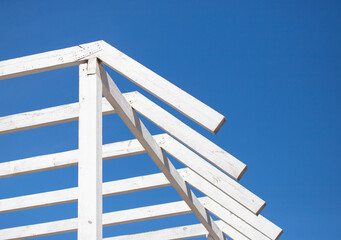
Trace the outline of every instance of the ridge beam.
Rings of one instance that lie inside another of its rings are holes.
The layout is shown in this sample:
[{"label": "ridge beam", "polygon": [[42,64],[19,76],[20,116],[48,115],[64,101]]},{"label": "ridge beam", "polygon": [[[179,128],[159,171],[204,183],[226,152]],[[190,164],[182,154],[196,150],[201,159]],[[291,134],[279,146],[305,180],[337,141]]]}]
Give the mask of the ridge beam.
[{"label": "ridge beam", "polygon": [[205,208],[201,204],[187,184],[180,175],[162,150],[139,118],[138,117],[113,81],[102,66],[100,70],[103,87],[103,94],[127,126],[139,141],[151,158],[165,175],[168,180],[173,186],[207,230],[215,240],[222,240],[226,238],[210,216]]}]

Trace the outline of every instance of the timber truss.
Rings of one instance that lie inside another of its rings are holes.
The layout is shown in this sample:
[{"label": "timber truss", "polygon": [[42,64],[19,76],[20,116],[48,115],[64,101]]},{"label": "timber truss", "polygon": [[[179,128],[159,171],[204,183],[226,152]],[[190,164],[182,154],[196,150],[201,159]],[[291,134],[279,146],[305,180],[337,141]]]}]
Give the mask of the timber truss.
[{"label": "timber truss", "polygon": [[[77,231],[79,240],[101,240],[103,227],[183,214],[192,213],[200,220],[200,224],[177,227],[130,235],[112,237],[105,240],[137,240],[184,239],[201,236],[216,240],[226,239],[226,235],[233,239],[276,240],[281,234],[283,230],[259,214],[265,206],[265,202],[237,182],[247,169],[246,165],[160,107],[138,92],[130,92],[122,94],[102,65],[106,65],[166,103],[211,132],[216,133],[225,121],[225,117],[150,70],[103,41],[98,41],[69,48],[13,59],[0,62],[0,80],[71,66],[79,65],[79,102],[0,118],[0,134],[8,133],[72,121],[79,120],[79,149],[7,162],[0,163],[0,178],[11,177],[18,175],[64,167],[78,165],[78,187],[0,200],[0,213],[78,201],[78,218],[5,229],[0,230],[0,239],[21,239]],[[156,188],[173,186],[184,201],[169,203],[119,211],[102,214],[102,197]],[[161,173],[102,183],[102,160],[132,155],[147,153],[159,168]],[[102,114],[115,114],[120,117],[136,138],[131,140],[102,145]],[[141,114],[167,133],[152,136],[136,113]],[[173,166],[166,153],[183,163],[187,168],[177,169]],[[198,199],[191,190],[190,185],[207,196]],[[221,220],[214,221],[209,214],[214,215]]]}]

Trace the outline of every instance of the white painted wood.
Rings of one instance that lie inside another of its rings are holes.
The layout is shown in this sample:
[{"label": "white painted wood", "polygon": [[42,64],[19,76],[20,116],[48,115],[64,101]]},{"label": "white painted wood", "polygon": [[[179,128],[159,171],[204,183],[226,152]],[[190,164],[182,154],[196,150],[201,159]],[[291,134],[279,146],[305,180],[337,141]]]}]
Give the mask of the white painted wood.
[{"label": "white painted wood", "polygon": [[178,227],[169,228],[160,230],[146,232],[134,234],[118,236],[114,237],[105,238],[104,240],[175,240],[186,239],[196,237],[201,237],[206,235],[208,231],[204,228],[202,224],[193,224],[195,225],[190,225]]},{"label": "white painted wood", "polygon": [[251,239],[264,240],[268,240],[270,239],[238,217],[219,204],[212,200],[208,198],[201,198],[200,201],[210,212],[226,223],[240,232],[247,237]]},{"label": "white painted wood", "polygon": [[[49,108],[22,113],[1,117],[0,118],[0,134],[5,134],[25,130],[31,129],[58,124],[74,121],[78,120],[79,114],[79,103],[67,104]],[[104,105],[103,103],[103,115],[111,114],[115,113],[112,107],[108,104]],[[107,109],[104,107],[106,106],[110,107]]]},{"label": "white painted wood", "polygon": [[44,223],[39,224],[22,226],[18,227],[4,229],[0,230],[0,240],[6,240],[23,239],[37,237],[45,236],[62,233],[72,232],[77,230],[77,219],[66,219],[68,220],[64,220]]},{"label": "white painted wood", "polygon": [[[203,178],[188,168],[187,168],[177,170],[184,179],[184,180],[205,194],[209,197],[200,198],[200,203],[209,204],[213,200],[223,206],[227,211],[241,219],[255,229],[272,239],[278,239],[282,232],[282,230],[261,215],[257,216],[252,213]],[[20,210],[57,204],[73,202],[78,199],[77,188],[72,188],[61,190],[29,195],[25,196],[0,200],[0,213]],[[110,182],[103,183],[103,197],[133,192],[168,186],[170,186],[169,182],[161,172],[157,174],[154,174],[119,180]]]},{"label": "white painted wood", "polygon": [[156,164],[165,175],[168,180],[188,205],[193,212],[215,240],[223,239],[225,238],[220,229],[216,225],[203,207],[184,181],[167,157],[163,152],[144,125],[132,109],[128,102],[123,96],[120,91],[105,70],[101,67],[100,69],[103,86],[103,94],[116,111],[117,113],[136,137],[149,155]]},{"label": "white painted wood", "polygon": [[[78,150],[73,150],[52,154],[44,155],[23,159],[5,162],[0,164],[0,178],[9,177],[30,173],[55,169],[63,167],[74,166],[78,164],[79,155]],[[145,153],[145,149],[141,145],[136,139],[107,144],[103,145],[102,154],[103,160],[128,156]],[[160,141],[165,141],[162,135],[153,136],[159,145]]]},{"label": "white painted wood", "polygon": [[[235,179],[239,180],[248,167],[244,164],[197,132],[192,129],[170,114],[142,95],[137,92],[123,94],[128,101],[129,101],[134,109],[176,138],[205,158],[210,161]],[[77,120],[78,120],[79,110],[79,104],[77,103],[70,104],[23,113],[2,117],[0,119],[0,134],[8,133],[45,126]],[[103,114],[109,114],[116,112],[104,98],[102,104]]]},{"label": "white painted wood", "polygon": [[107,65],[133,82],[182,113],[205,128],[213,133],[217,133],[218,131],[225,121],[225,117],[208,106],[187,93],[173,84],[121,52],[107,43],[103,42],[102,46],[103,50],[99,54],[99,58]]},{"label": "white painted wood", "polygon": [[[109,226],[148,220],[164,217],[168,217],[173,216],[191,213],[190,209],[185,202],[181,201],[179,202],[175,202],[164,204],[150,206],[131,209],[108,213],[103,214],[103,227]],[[70,219],[57,221],[32,225],[30,225],[0,230],[0,240],[21,239],[25,238],[43,236],[55,234],[68,232],[77,231],[77,218]]]},{"label": "white painted wood", "polygon": [[[207,231],[202,224],[194,224],[192,225],[182,226],[147,232],[127,235],[112,237],[106,238],[103,240],[178,240],[205,236],[207,235]],[[228,236],[235,240],[249,240],[245,236],[240,233],[222,221],[215,221],[216,224],[222,229],[225,234],[229,232]]]},{"label": "white painted wood", "polygon": [[[77,201],[78,197],[78,188],[68,188],[68,189],[46,192],[34,194],[11,198],[3,199],[0,200],[0,213],[3,213],[21,210],[34,208],[48,206],[57,204],[68,203]],[[163,173],[154,174],[124,179],[108,182],[103,183],[102,192],[104,197],[128,193],[162,187],[170,186],[169,182],[166,178]]]},{"label": "white painted wood", "polygon": [[[202,163],[204,168],[200,170],[202,160],[194,158],[187,154],[189,150],[172,138],[165,134],[155,135],[154,138],[161,147],[172,155],[184,159],[182,162],[191,167],[202,175],[202,177],[196,173],[188,169],[181,169],[179,172],[185,180],[202,192],[224,206],[229,210],[274,240],[281,234],[282,230],[262,216],[257,217],[222,191],[219,189],[224,189],[227,184],[224,179],[229,177],[225,175],[221,175],[219,171],[211,166],[205,167],[207,163]],[[76,199],[75,195],[70,195],[62,193],[63,189],[55,193],[48,194],[43,193],[36,196],[27,196],[10,199],[0,200],[0,212],[12,211],[34,207],[45,206],[64,202],[75,201]],[[77,150],[72,151],[22,160],[18,160],[18,164],[13,164],[9,169],[24,170],[19,167],[27,166],[26,171],[33,171],[42,166],[44,166],[43,170],[55,167],[74,165],[78,163],[78,159]],[[108,159],[116,157],[120,157],[140,153],[146,152],[136,139],[109,144],[103,146],[103,159]],[[117,191],[128,192],[141,182],[146,181],[151,177],[144,176],[142,179],[134,181],[129,185],[129,180],[124,186],[120,181],[111,189],[122,189]],[[155,187],[160,187],[159,183],[164,183],[165,179],[161,174],[154,179],[156,184]],[[11,162],[0,164],[0,172],[8,176],[8,172],[2,171],[3,165]],[[187,164],[186,157],[191,158],[194,164]],[[106,196],[107,187],[105,183],[103,187],[103,194]],[[147,188],[153,186],[152,180],[149,180],[150,185],[143,186]],[[195,164],[199,165],[196,168]]]},{"label": "white painted wood", "polygon": [[[24,113],[0,118],[0,134],[56,124],[80,119],[80,148],[87,151],[77,150],[8,162],[0,164],[0,178],[78,164],[79,158],[80,188],[68,189],[0,200],[0,212],[5,212],[74,201],[80,198],[79,211],[79,223],[74,219],[10,229],[0,230],[0,239],[10,239],[3,234],[8,230],[12,234],[31,234],[35,236],[53,233],[73,231],[74,221],[80,229],[84,229],[83,234],[79,234],[79,239],[102,239],[102,210],[101,206],[102,196],[101,164],[103,159],[147,152],[165,174],[156,174],[143,179],[144,176],[116,181],[103,184],[103,196],[133,192],[172,184],[184,199],[179,206],[172,202],[162,208],[173,207],[180,209],[172,209],[177,213],[162,212],[160,206],[151,206],[139,209],[132,209],[106,214],[105,225],[118,224],[151,219],[169,214],[183,214],[193,211],[204,225],[205,234],[209,234],[208,238],[219,239],[224,238],[219,228],[238,233],[233,239],[267,239],[277,239],[283,231],[262,216],[257,216],[266,203],[172,138],[164,135],[154,140],[132,109],[140,113],[234,178],[239,180],[248,167],[244,164],[155,104],[137,92],[122,95],[114,83],[102,68],[102,75],[107,84],[106,95],[110,102],[101,99],[101,86],[97,57],[101,58],[103,62],[215,134],[226,120],[223,116],[103,41],[99,41],[70,48],[0,62],[0,80],[74,65],[80,64],[80,81],[86,84],[80,84],[80,103],[71,104]],[[134,140],[115,143],[107,149],[107,156],[104,152],[102,157],[101,129],[102,109],[104,114],[116,113],[111,105],[115,106],[120,116],[143,145]],[[190,168],[177,171],[163,152],[162,148]],[[209,197],[197,199],[187,186],[186,181]],[[205,210],[207,209],[223,220],[225,225],[217,227]],[[92,172],[91,181],[84,178]],[[93,79],[93,85],[84,79]],[[97,163],[89,162],[91,158],[96,159]],[[130,214],[135,214],[135,218],[128,218]],[[89,134],[84,138],[83,133]]]},{"label": "white painted wood", "polygon": [[72,150],[74,151],[69,151],[52,154],[44,155],[28,158],[0,163],[0,178],[9,177],[25,174],[54,169],[71,166],[78,164],[78,160],[79,158],[78,154],[78,150]]},{"label": "white painted wood", "polygon": [[[191,210],[184,201],[177,201],[179,202],[174,202],[125,210],[103,214],[103,226],[109,226],[121,224],[131,223],[139,221],[144,221],[163,217],[167,217],[191,213]],[[0,230],[0,239],[19,239],[31,237],[35,237],[75,231],[77,230],[77,219],[68,219],[59,221],[44,223]],[[219,224],[227,235],[235,239],[244,239],[247,237],[243,234],[248,234],[247,239],[266,239],[257,234],[255,238],[248,232],[240,232],[236,227],[236,222],[243,222],[237,218],[233,221],[230,221],[231,216],[224,214],[225,209],[211,201],[211,204],[207,199],[209,198],[200,198],[200,201],[206,204],[212,212],[218,211],[223,217],[223,224]],[[249,227],[249,231],[256,232]],[[205,233],[207,233],[206,229]]]},{"label": "white painted wood", "polygon": [[[213,184],[209,182],[205,179],[190,169],[184,168],[179,171],[179,172],[186,182],[190,183],[194,187],[203,193],[211,199],[222,206],[227,210],[232,213],[263,234],[271,239],[278,239],[282,233],[282,229],[277,226],[261,215],[256,215],[247,209],[239,203],[230,197],[218,188],[217,189],[217,184]],[[220,179],[218,177],[216,183],[220,183]]]},{"label": "white painted wood", "polygon": [[228,174],[235,179],[239,180],[246,170],[247,169],[246,165],[209,140],[200,134],[160,107],[138,92],[135,92],[135,100],[130,101],[131,106],[139,113],[182,142],[196,152]]},{"label": "white painted wood", "polygon": [[42,53],[18,58],[2,61],[0,61],[0,80],[27,75],[30,74],[46,71],[76,65],[86,62],[86,59],[99,52],[102,50],[102,41],[97,41],[99,42],[94,42],[63,49]]},{"label": "white painted wood", "polygon": [[10,78],[71,66],[83,63],[89,58],[98,57],[110,67],[138,85],[151,93],[176,109],[213,133],[217,133],[225,121],[225,117],[208,106],[190,95],[176,86],[116,49],[103,41],[99,41],[72,47],[33,55],[4,61],[0,61],[0,80]]},{"label": "white painted wood", "polygon": [[212,165],[207,162],[199,156],[171,137],[164,134],[165,141],[161,141],[160,147],[182,163],[226,193],[228,195],[247,208],[254,213],[258,215],[265,206],[265,202],[247,189],[245,188],[237,182],[233,180]]},{"label": "white painted wood", "polygon": [[88,62],[79,66],[79,152],[78,175],[78,240],[102,240],[102,85],[99,70],[99,66],[97,58],[91,58]]},{"label": "white painted wood", "polygon": [[6,116],[0,118],[0,134],[5,134],[24,130],[29,129],[42,127],[72,121],[78,120],[79,112],[79,103],[74,103],[72,104],[62,105],[54,107],[33,111]]},{"label": "white painted wood", "polygon": [[[188,206],[183,200],[178,202],[174,202],[150,206],[131,209],[108,213],[103,214],[103,226],[109,226],[130,223],[149,220],[164,217],[168,217],[186,214],[191,213],[191,210]],[[77,230],[77,219],[67,219],[58,221],[18,227],[0,230],[0,240],[19,239],[50,235],[60,233],[71,232]],[[226,235],[234,235],[236,231],[229,227],[225,227]]]}]

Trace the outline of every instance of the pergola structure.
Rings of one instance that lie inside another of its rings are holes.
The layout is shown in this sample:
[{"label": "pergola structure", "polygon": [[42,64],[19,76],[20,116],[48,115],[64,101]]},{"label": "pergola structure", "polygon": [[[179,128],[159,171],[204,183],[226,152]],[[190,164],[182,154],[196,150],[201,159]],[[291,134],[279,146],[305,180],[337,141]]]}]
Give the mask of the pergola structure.
[{"label": "pergola structure", "polygon": [[[265,206],[265,202],[237,182],[247,170],[246,165],[194,130],[138,92],[122,93],[102,66],[106,65],[166,103],[211,132],[216,134],[225,121],[224,116],[113,47],[104,41],[98,41],[69,48],[13,59],[0,62],[0,80],[71,66],[79,65],[79,102],[4,117],[0,117],[0,134],[4,134],[19,131],[72,121],[79,120],[79,149],[7,162],[0,163],[0,178],[8,177],[70,166],[78,165],[78,187],[0,200],[0,213],[78,201],[78,218],[5,229],[0,230],[0,239],[22,239],[68,232],[78,231],[78,240],[101,240],[103,227],[189,213],[194,213],[201,223],[149,232],[106,238],[106,240],[139,240],[184,239],[201,236],[216,240],[226,239],[225,234],[232,239],[276,240],[281,234],[283,230],[259,214]],[[102,197],[162,187],[172,185],[184,201],[160,204],[102,214]],[[102,183],[102,160],[132,155],[147,153],[163,173],[135,177]],[[102,145],[102,114],[115,114],[120,117],[136,138],[131,140]],[[140,114],[151,121],[167,133],[152,136],[136,113]],[[187,168],[177,169],[173,166],[166,153],[183,163]],[[193,187],[207,196],[198,199],[189,187]],[[221,220],[214,221],[210,214],[214,215]]]}]

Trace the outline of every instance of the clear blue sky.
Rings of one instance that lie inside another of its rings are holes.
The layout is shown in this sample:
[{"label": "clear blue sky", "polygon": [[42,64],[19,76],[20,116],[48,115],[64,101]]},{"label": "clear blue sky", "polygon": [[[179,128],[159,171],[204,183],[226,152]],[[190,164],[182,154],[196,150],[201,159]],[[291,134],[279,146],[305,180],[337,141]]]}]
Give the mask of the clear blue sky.
[{"label": "clear blue sky", "polygon": [[[219,133],[215,136],[168,108],[174,114],[248,165],[249,169],[243,177],[241,183],[266,201],[267,205],[262,214],[284,229],[283,239],[339,239],[341,204],[340,150],[341,30],[340,1],[121,1],[37,1],[1,0],[0,5],[0,60],[8,59],[72,46],[98,40],[106,41],[215,109],[226,116],[227,121]],[[0,81],[0,116],[13,114],[78,101],[78,67],[73,67],[60,70]],[[77,123],[75,122],[0,136],[0,162],[68,150],[77,148]],[[77,167],[61,169],[9,178],[0,179],[0,199],[45,191],[77,186]],[[76,203],[12,213],[0,214],[0,229],[10,227],[76,217]],[[104,212],[181,199],[171,187],[142,193],[110,197],[104,200]],[[152,160],[144,156],[105,161],[104,166],[104,181],[158,172]],[[111,228],[104,230],[104,237],[130,232],[148,230],[197,222],[192,215]],[[104,118],[104,143],[134,138],[115,115]],[[114,72],[110,72],[123,92],[137,89],[158,103],[153,97]],[[70,233],[40,239],[75,239],[76,233]],[[147,124],[153,134],[163,132],[151,124]]]}]

